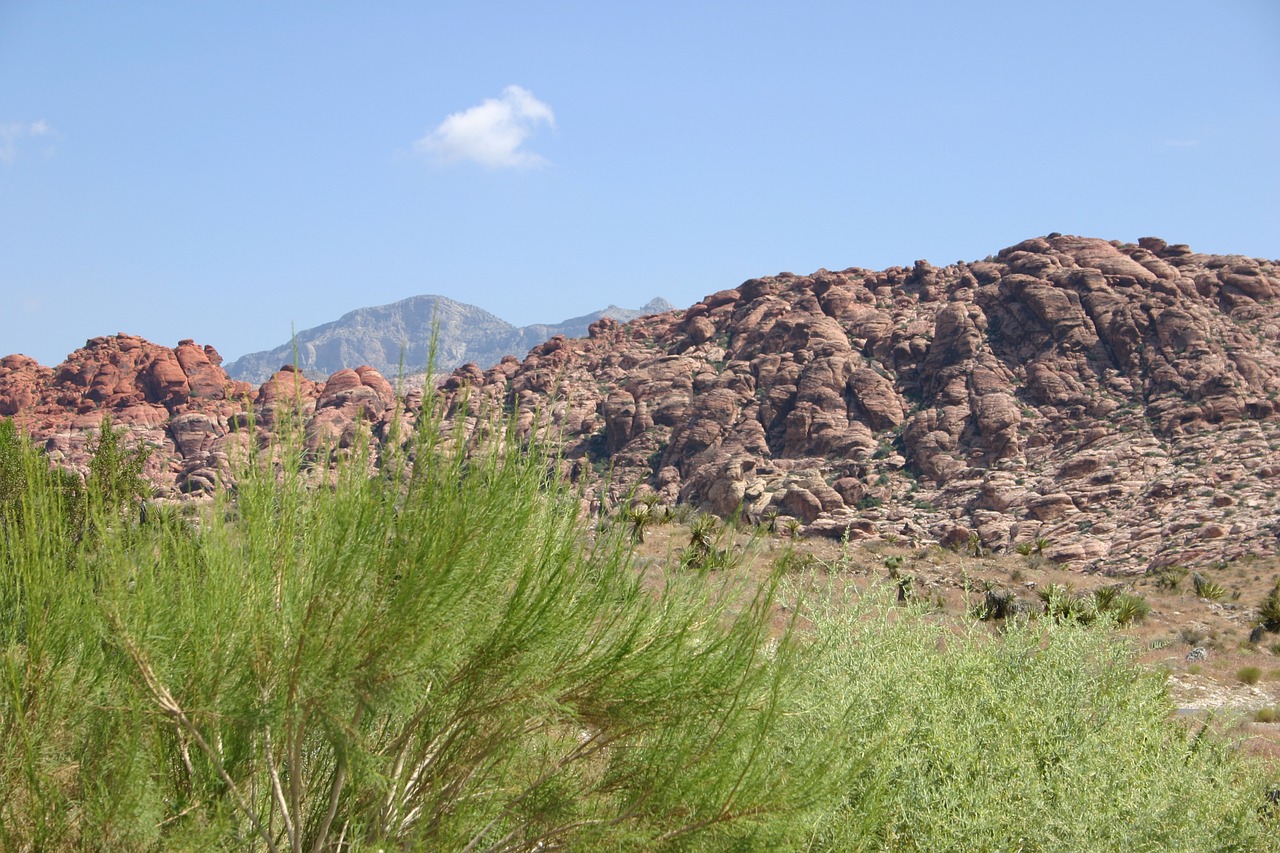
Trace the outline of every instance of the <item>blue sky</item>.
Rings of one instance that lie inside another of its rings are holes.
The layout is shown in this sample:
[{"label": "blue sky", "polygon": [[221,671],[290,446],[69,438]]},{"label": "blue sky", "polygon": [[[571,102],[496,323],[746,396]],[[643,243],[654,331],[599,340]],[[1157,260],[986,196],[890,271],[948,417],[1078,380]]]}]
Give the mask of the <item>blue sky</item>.
[{"label": "blue sky", "polygon": [[613,303],[634,307],[659,294],[681,307],[751,277],[776,273],[975,259],[1050,230],[1131,241],[1152,234],[1205,251],[1280,258],[1280,4],[1270,0],[1200,2],[578,3],[79,2],[0,0],[0,354],[20,351],[52,366],[91,336],[126,331],[169,345],[188,337],[217,346],[228,361],[358,308],[431,292],[475,304],[517,324],[556,321]]}]

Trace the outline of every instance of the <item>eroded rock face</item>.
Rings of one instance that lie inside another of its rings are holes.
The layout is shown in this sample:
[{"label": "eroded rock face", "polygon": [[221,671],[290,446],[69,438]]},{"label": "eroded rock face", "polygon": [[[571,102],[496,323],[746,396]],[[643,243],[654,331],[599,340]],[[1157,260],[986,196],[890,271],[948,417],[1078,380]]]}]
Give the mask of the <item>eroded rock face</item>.
[{"label": "eroded rock face", "polygon": [[221,367],[221,358],[215,349],[184,339],[173,350],[130,335],[94,338],[53,370],[20,355],[0,359],[0,415],[14,416],[21,429],[44,446],[52,459],[70,468],[83,470],[88,461],[88,449],[105,416],[128,433],[128,440],[153,447],[146,473],[161,496],[202,495],[232,481],[236,458],[242,459],[251,447],[267,448],[282,428],[300,428],[307,449],[315,453],[347,449],[362,440],[376,443],[387,422],[402,413],[411,422],[388,382],[372,368],[341,371],[325,383],[315,383],[290,367],[284,367],[258,388],[229,379]]},{"label": "eroded rock face", "polygon": [[[565,475],[582,482],[588,503],[613,506],[634,492],[758,520],[773,512],[801,520],[811,534],[856,539],[892,535],[912,543],[976,537],[994,550],[1045,538],[1049,555],[1080,567],[1139,572],[1154,564],[1207,562],[1280,548],[1280,263],[1236,256],[1208,256],[1150,237],[1134,245],[1053,234],[1021,243],[980,262],[768,276],[714,294],[689,308],[624,323],[605,317],[591,325],[587,339],[555,338],[491,367],[466,364],[441,382],[440,410],[471,431],[489,411],[513,410],[522,434],[559,444]],[[0,414],[11,414],[62,463],[83,465],[85,442],[105,413],[157,448],[150,474],[162,490],[199,495],[226,481],[234,455],[294,423],[316,456],[407,434],[421,407],[420,395],[403,401],[371,367],[340,371],[321,384],[285,367],[257,389],[227,380],[215,351],[184,340],[173,350],[120,334],[94,340],[52,371],[18,355],[0,360]]]},{"label": "eroded rock face", "polygon": [[802,520],[812,534],[861,538],[891,534],[910,540],[941,540],[954,530],[975,531],[987,547],[999,549],[1045,537],[1056,557],[1081,565],[1139,572],[1159,561],[1197,562],[1278,550],[1280,529],[1280,264],[1267,260],[1200,255],[1151,237],[1136,245],[1052,234],[1026,241],[984,261],[938,268],[923,262],[877,272],[859,269],[754,279],[712,295],[688,309],[620,324],[601,320],[584,340],[558,341],[535,349],[515,371],[473,373],[457,381],[519,411],[526,431],[562,440],[564,453],[580,472],[606,455],[613,463],[613,481],[591,493],[597,503],[620,502],[632,488],[694,503],[711,512],[760,518],[770,510]]}]

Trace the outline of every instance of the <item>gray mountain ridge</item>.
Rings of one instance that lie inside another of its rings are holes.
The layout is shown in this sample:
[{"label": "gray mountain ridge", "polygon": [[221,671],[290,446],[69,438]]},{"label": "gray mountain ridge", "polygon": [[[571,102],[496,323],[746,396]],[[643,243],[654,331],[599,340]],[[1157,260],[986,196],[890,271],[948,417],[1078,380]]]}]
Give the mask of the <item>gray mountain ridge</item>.
[{"label": "gray mountain ridge", "polygon": [[257,384],[265,381],[284,365],[296,365],[307,376],[321,381],[340,369],[368,365],[389,377],[423,372],[429,358],[433,325],[438,323],[434,370],[445,373],[470,361],[487,368],[508,355],[523,357],[530,349],[558,334],[568,337],[584,337],[591,323],[606,316],[623,322],[675,309],[659,296],[637,310],[614,306],[556,323],[518,327],[478,307],[436,295],[419,295],[385,305],[356,309],[331,322],[296,333],[294,340],[270,350],[250,353],[228,364],[225,369],[232,378]]}]

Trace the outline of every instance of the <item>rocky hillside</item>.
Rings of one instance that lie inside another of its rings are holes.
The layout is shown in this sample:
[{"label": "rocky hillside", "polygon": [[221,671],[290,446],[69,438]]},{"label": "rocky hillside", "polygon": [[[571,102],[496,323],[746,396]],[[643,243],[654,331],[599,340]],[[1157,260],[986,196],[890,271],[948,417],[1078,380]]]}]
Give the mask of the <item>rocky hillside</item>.
[{"label": "rocky hillside", "polygon": [[1133,245],[1056,234],[1023,242],[981,262],[870,271],[856,268],[749,280],[687,309],[619,325],[606,319],[593,325],[588,340],[552,339],[519,364],[459,371],[452,380],[516,405],[531,430],[541,417],[549,435],[562,435],[572,475],[591,478],[612,465],[612,485],[599,499],[619,501],[632,487],[727,516],[740,509],[753,520],[775,513],[803,520],[811,534],[979,544],[997,551],[1045,538],[1051,557],[1080,566],[1134,573],[1165,562],[1210,562],[1277,550],[1280,529],[1280,268],[1275,261],[1202,255],[1152,237]]},{"label": "rocky hillside", "polygon": [[[424,371],[429,355],[433,324],[438,324],[436,370],[449,371],[469,361],[489,366],[508,354],[522,355],[536,345],[557,334],[573,337],[585,336],[589,324],[606,315],[625,322],[644,315],[669,311],[674,307],[659,297],[639,309],[609,308],[559,323],[517,327],[482,309],[440,296],[422,295],[381,306],[357,309],[332,322],[296,334],[296,364],[304,374],[319,380],[341,369],[367,365],[390,377]],[[227,365],[227,374],[236,379],[260,384],[282,366],[295,364],[295,342],[288,342],[271,350],[246,355]]]},{"label": "rocky hillside", "polygon": [[[486,409],[515,409],[523,431],[562,443],[565,474],[583,481],[585,497],[599,507],[645,492],[722,515],[796,518],[810,535],[972,545],[999,551],[1042,539],[1048,556],[1078,568],[1134,573],[1172,562],[1199,564],[1280,551],[1280,263],[1237,256],[1208,256],[1149,237],[1136,245],[1055,234],[1023,242],[983,261],[949,266],[831,271],[753,279],[690,307],[623,323],[605,317],[592,324],[587,338],[552,337],[522,361],[509,356],[486,371],[472,363],[456,370],[441,387],[449,413],[474,425]],[[173,351],[126,335],[93,340],[54,370],[17,355],[0,360],[0,415],[13,415],[64,464],[83,465],[85,441],[105,413],[157,448],[151,473],[162,492],[203,494],[228,477],[237,451],[270,438],[281,403],[295,401],[312,449],[388,440],[393,422],[412,424],[422,397],[399,398],[376,369],[340,370],[319,384],[289,368],[257,388],[227,378],[213,349],[184,341]],[[250,436],[248,410],[260,428]]]}]

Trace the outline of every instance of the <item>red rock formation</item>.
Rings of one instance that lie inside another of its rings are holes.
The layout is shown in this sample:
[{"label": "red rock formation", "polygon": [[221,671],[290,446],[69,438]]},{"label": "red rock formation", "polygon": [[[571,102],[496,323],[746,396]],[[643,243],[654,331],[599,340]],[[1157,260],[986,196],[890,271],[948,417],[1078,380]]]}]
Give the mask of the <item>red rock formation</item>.
[{"label": "red rock formation", "polygon": [[401,408],[388,382],[370,368],[340,372],[327,383],[318,385],[286,366],[258,389],[227,378],[216,350],[184,339],[173,350],[127,334],[91,339],[56,369],[44,368],[23,355],[0,359],[0,414],[14,416],[23,430],[44,445],[54,460],[77,469],[87,465],[86,446],[105,416],[128,431],[131,440],[154,448],[147,472],[161,494],[210,492],[233,474],[232,458],[248,448],[251,425],[258,445],[267,446],[292,415],[294,426],[303,430],[308,447],[351,446],[362,423],[370,431]]},{"label": "red rock formation", "polygon": [[595,500],[619,502],[630,489],[650,490],[725,515],[740,510],[755,518],[771,509],[803,520],[814,533],[860,537],[891,534],[920,542],[975,532],[987,546],[999,549],[1042,536],[1052,541],[1050,557],[1139,572],[1150,562],[1210,560],[1277,550],[1280,456],[1280,265],[1265,260],[1199,255],[1150,237],[1135,245],[1053,235],[1021,243],[985,261],[937,268],[925,263],[877,272],[859,269],[755,279],[708,297],[689,309],[621,324],[601,320],[583,341],[555,341],[534,350],[515,372],[456,374],[453,381],[515,406],[528,430],[558,437],[579,476],[609,456],[615,479]]},{"label": "red rock formation", "polygon": [[[1086,566],[1136,572],[1163,562],[1202,562],[1280,550],[1280,263],[1236,256],[1208,256],[1150,237],[1133,245],[1054,234],[1023,242],[981,262],[776,276],[748,281],[679,310],[622,324],[603,318],[580,341],[558,337],[486,370],[468,364],[442,382],[442,410],[474,429],[480,412],[513,408],[522,434],[560,443],[566,470],[597,504],[618,503],[633,489],[717,512],[759,518],[771,510],[800,519],[816,535],[968,542],[971,532],[994,550],[1045,537],[1049,556]],[[173,350],[122,334],[93,340],[53,371],[19,355],[0,360],[0,415],[12,415],[66,465],[83,465],[85,441],[105,413],[157,448],[150,474],[163,491],[206,492],[231,475],[230,458],[293,423],[315,454],[388,439],[394,423],[411,427],[420,396],[405,404],[372,368],[341,371],[319,384],[286,367],[256,390],[227,380],[214,350],[183,341]],[[596,476],[607,464],[614,470],[607,488]]]}]

